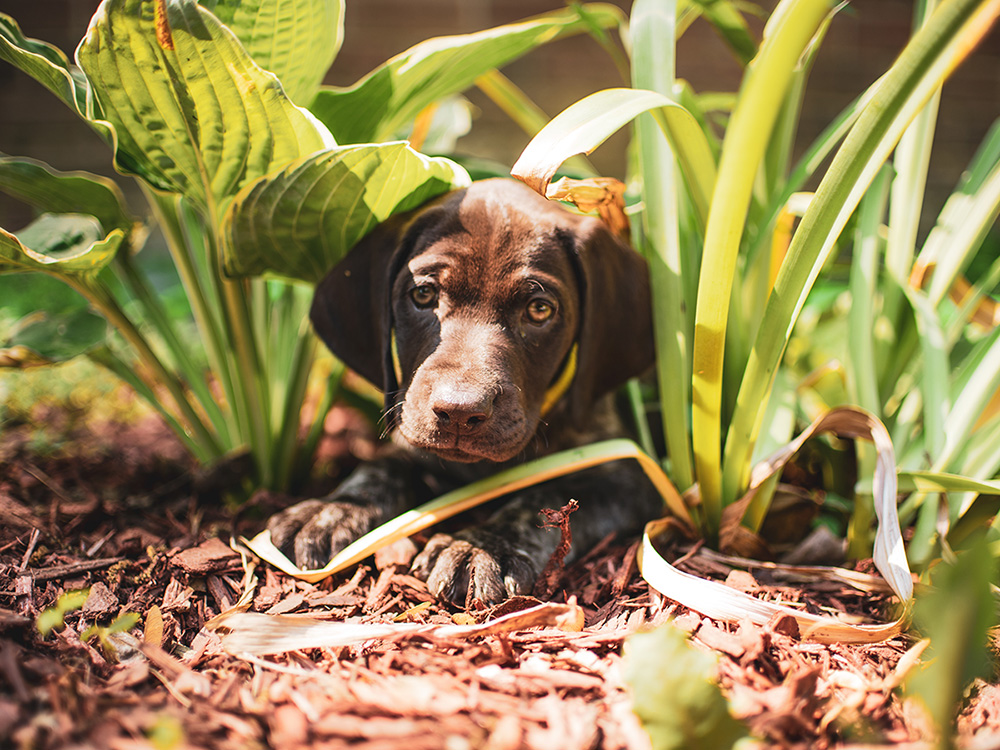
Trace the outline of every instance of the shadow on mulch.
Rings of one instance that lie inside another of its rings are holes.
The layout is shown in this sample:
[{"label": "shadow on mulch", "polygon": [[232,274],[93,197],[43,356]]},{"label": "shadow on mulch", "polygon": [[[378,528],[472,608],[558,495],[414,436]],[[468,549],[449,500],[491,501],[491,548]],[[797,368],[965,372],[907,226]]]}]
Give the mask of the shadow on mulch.
[{"label": "shadow on mulch", "polygon": [[[781,629],[712,622],[651,592],[635,568],[636,540],[607,539],[586,557],[563,571],[552,601],[575,598],[587,618],[583,631],[545,629],[459,640],[372,640],[353,647],[315,649],[269,658],[228,656],[204,623],[233,606],[247,590],[244,561],[227,546],[231,536],[258,532],[267,515],[291,499],[260,493],[238,511],[226,507],[160,422],[151,417],[131,426],[115,425],[74,435],[74,452],[38,455],[16,429],[0,440],[0,746],[40,748],[284,748],[307,747],[424,748],[644,748],[650,743],[634,716],[622,674],[621,645],[629,633],[673,619],[699,647],[719,654],[718,676],[735,713],[765,746],[822,748],[862,743],[928,747],[929,730],[896,689],[913,660],[902,658],[914,644],[904,637],[871,646],[821,646],[801,642]],[[469,616],[432,598],[423,583],[407,573],[418,540],[401,542],[352,570],[313,585],[258,566],[250,611],[343,621],[451,623]],[[885,604],[837,583],[788,588],[762,570],[737,571],[696,552],[681,568],[761,595],[812,608],[870,614]],[[963,738],[980,743],[1000,726],[1000,696],[995,686],[983,684],[959,724]],[[67,627],[43,640],[33,622],[67,590],[90,590],[85,606],[66,617]],[[92,625],[106,625],[125,611],[140,615],[140,625],[130,634],[85,641],[79,635]]]}]

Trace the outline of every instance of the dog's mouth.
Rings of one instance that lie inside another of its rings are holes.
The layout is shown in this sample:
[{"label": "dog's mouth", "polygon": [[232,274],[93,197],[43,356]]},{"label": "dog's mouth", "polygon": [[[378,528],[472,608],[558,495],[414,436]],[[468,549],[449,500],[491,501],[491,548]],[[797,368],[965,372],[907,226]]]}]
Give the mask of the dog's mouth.
[{"label": "dog's mouth", "polygon": [[507,441],[484,440],[478,436],[458,436],[437,431],[429,435],[414,435],[402,424],[400,431],[404,439],[416,448],[430,452],[447,461],[466,463],[485,461],[496,463],[505,462],[517,456],[522,450],[524,446],[520,443],[515,444]]}]

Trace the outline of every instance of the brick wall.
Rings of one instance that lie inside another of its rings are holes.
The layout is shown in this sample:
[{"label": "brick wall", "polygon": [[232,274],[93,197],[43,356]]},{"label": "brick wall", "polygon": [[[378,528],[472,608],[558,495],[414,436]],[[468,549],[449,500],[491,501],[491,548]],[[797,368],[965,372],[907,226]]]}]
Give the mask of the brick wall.
[{"label": "brick wall", "polygon": [[[346,41],[326,81],[343,86],[353,82],[386,59],[428,36],[466,32],[516,20],[558,6],[558,0],[348,0]],[[839,13],[820,51],[804,106],[801,143],[808,143],[837,112],[889,65],[907,40],[912,3],[901,0],[867,0]],[[104,145],[64,107],[37,84],[0,61],[0,151],[43,159],[62,169],[84,169],[109,174],[109,155]],[[991,122],[1000,114],[1000,33],[995,29],[973,57],[963,65],[945,89],[932,167],[931,207],[937,207],[950,190]],[[622,85],[617,73],[593,41],[582,37],[558,41],[505,68],[505,72],[551,115],[598,88]],[[0,0],[0,9],[17,19],[27,35],[55,43],[70,55],[85,30],[97,0]],[[738,84],[738,66],[705,23],[696,23],[680,41],[678,72],[698,90],[733,91]],[[528,139],[484,97],[474,90],[469,96],[479,110],[472,134],[459,143],[462,151],[512,164]],[[598,151],[593,160],[604,173],[621,175],[625,137],[619,134]],[[0,196],[0,226],[15,228],[30,219],[28,210]],[[626,9],[631,3],[621,0],[618,4]]]}]

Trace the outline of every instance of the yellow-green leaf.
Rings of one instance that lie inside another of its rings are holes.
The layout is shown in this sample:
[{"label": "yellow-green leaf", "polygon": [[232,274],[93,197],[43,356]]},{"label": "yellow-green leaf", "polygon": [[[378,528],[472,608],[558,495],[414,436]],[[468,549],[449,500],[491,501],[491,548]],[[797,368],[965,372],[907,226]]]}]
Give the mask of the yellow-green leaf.
[{"label": "yellow-green leaf", "polygon": [[310,115],[290,102],[276,76],[258,67],[229,28],[193,0],[103,0],[76,55],[89,79],[106,118],[117,133],[116,165],[124,171],[139,174],[159,189],[182,194],[212,215],[219,215],[230,198],[245,184],[294,159],[332,145],[329,133]]}]

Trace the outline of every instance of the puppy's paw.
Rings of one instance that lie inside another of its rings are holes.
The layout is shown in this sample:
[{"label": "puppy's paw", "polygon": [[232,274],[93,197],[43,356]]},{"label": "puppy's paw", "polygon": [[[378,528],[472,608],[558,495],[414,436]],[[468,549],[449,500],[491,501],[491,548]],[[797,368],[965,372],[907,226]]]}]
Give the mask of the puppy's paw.
[{"label": "puppy's paw", "polygon": [[302,501],[271,517],[267,527],[271,533],[272,543],[303,569],[315,569],[324,567],[332,557],[349,544],[377,526],[382,520],[383,513],[378,509],[369,505],[342,500],[313,500]]},{"label": "puppy's paw", "polygon": [[412,568],[414,575],[426,581],[430,592],[437,597],[463,606],[475,598],[490,606],[516,595],[530,594],[538,572],[532,559],[508,540],[484,529],[465,529],[455,535],[438,534],[431,538],[424,549],[414,561]]}]

